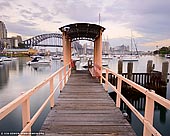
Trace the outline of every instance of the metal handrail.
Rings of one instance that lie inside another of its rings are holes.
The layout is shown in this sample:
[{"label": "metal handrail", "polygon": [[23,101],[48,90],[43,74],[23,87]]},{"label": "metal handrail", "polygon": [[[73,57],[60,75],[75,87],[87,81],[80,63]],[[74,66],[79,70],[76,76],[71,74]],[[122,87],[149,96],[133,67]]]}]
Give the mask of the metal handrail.
[{"label": "metal handrail", "polygon": [[[102,69],[106,72],[106,77],[101,77],[105,82],[105,90],[108,91],[108,86],[110,86],[117,94],[116,102],[116,106],[120,108],[120,100],[123,100],[126,104],[131,110],[138,118],[144,125],[143,136],[153,136],[151,135],[157,136],[161,136],[161,134],[155,129],[153,125],[154,109],[154,102],[156,102],[168,109],[170,109],[170,100],[164,98],[158,95],[153,91],[150,91],[147,89],[126,78],[121,75],[116,73],[108,68],[103,67],[105,68]],[[135,108],[121,93],[122,80],[123,81],[125,82],[136,89],[142,93],[146,95],[145,112],[144,116],[136,109]],[[114,75],[118,78],[117,87],[112,85],[108,80],[108,74],[110,73]]]},{"label": "metal handrail", "polygon": [[[70,63],[58,70],[53,74],[51,75],[46,79],[31,89],[24,93],[14,100],[5,106],[0,109],[0,120],[1,120],[14,110],[21,105],[22,105],[22,124],[23,128],[19,135],[22,135],[27,133],[27,135],[31,135],[31,127],[44,109],[48,102],[50,101],[50,106],[51,108],[54,107],[54,94],[59,87],[61,91],[62,89],[66,83],[68,79],[71,74],[71,63]],[[47,84],[48,83],[50,83],[50,94],[48,97],[38,110],[33,116],[34,117],[30,118],[30,97],[37,92],[41,88]],[[54,89],[54,77],[57,77],[55,76],[59,75],[59,81],[56,87]],[[64,72],[64,76],[62,76],[62,72]]]}]

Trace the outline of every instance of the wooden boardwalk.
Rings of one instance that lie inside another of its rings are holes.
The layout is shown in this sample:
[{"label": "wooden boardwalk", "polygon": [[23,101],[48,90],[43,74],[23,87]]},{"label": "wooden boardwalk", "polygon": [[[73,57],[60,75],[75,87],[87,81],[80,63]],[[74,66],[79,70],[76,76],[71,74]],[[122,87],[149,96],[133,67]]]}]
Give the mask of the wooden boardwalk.
[{"label": "wooden boardwalk", "polygon": [[116,108],[114,102],[107,93],[97,79],[91,77],[88,71],[77,71],[73,72],[65,87],[63,89],[58,99],[55,104],[55,107],[51,110],[46,119],[41,129],[42,132],[45,132],[45,135],[54,136],[136,136],[131,126],[123,116],[119,108]]}]

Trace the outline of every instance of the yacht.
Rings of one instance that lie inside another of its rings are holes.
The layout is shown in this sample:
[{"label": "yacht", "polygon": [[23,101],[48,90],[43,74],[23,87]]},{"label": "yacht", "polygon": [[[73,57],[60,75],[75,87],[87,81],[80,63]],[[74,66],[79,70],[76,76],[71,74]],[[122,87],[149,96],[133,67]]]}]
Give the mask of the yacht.
[{"label": "yacht", "polygon": [[61,60],[61,57],[56,55],[54,55],[50,57],[52,58],[50,59],[55,60]]},{"label": "yacht", "polygon": [[170,58],[170,54],[165,54],[165,58]]},{"label": "yacht", "polygon": [[0,64],[4,63],[3,62],[3,59],[1,57],[0,59]]},{"label": "yacht", "polygon": [[[88,62],[86,60],[85,62],[81,62],[80,65],[80,67],[87,68],[88,68]],[[102,60],[102,66],[108,66],[109,65],[109,61],[107,60]],[[92,64],[93,66],[93,61]]]},{"label": "yacht", "polygon": [[80,57],[76,56],[73,56],[71,57],[73,61],[80,61]]},{"label": "yacht", "polygon": [[38,57],[34,56],[32,60],[27,62],[26,64],[29,65],[42,65],[46,64],[46,65],[51,63],[51,60],[48,60],[41,56],[36,56]]},{"label": "yacht", "polygon": [[[117,58],[123,61],[138,61],[139,60],[139,56],[136,43],[134,38],[132,36],[132,31],[131,34],[131,53],[128,55],[122,55],[119,57]],[[135,51],[132,51],[132,47],[134,44],[135,48]]]},{"label": "yacht", "polygon": [[121,56],[117,58],[121,60],[124,61],[138,61],[139,60],[139,56],[133,55],[128,55],[124,56]]},{"label": "yacht", "polygon": [[0,58],[4,61],[12,61],[12,58],[4,56]]}]

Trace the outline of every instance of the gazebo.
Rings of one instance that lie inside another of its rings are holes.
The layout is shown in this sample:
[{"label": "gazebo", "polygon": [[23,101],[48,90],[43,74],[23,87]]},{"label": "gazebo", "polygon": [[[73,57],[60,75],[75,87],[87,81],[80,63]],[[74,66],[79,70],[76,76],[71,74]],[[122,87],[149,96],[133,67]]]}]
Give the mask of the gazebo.
[{"label": "gazebo", "polygon": [[[71,42],[78,40],[84,40],[93,41],[94,43],[94,59],[93,57],[94,63],[94,69],[96,70],[102,67],[102,33],[105,29],[105,28],[99,25],[87,23],[74,23],[76,24],[72,24],[66,25],[58,29],[62,32],[63,44],[63,57],[64,65],[67,65],[70,61],[71,63]],[[100,69],[98,73],[99,75],[101,74],[101,70]]]}]

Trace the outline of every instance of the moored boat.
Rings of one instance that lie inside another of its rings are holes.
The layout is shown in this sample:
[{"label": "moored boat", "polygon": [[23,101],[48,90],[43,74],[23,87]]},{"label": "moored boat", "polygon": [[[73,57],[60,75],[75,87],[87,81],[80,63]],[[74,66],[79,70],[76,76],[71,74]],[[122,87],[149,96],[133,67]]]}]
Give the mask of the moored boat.
[{"label": "moored boat", "polygon": [[120,56],[119,59],[123,61],[138,61],[139,60],[139,56],[133,55],[129,55],[125,56]]},{"label": "moored boat", "polygon": [[4,63],[3,62],[2,58],[0,58],[0,64]]},{"label": "moored boat", "polygon": [[0,58],[4,61],[12,61],[12,58],[3,56],[3,57]]},{"label": "moored boat", "polygon": [[165,58],[170,58],[170,54],[165,54]]},{"label": "moored boat", "polygon": [[36,56],[38,57],[34,57],[31,61],[29,61],[25,64],[30,65],[44,65],[45,64],[46,65],[51,63],[51,60],[48,60],[44,58],[40,57]]},{"label": "moored boat", "polygon": [[50,59],[55,60],[61,60],[61,57],[56,55],[50,57],[52,58]]}]

